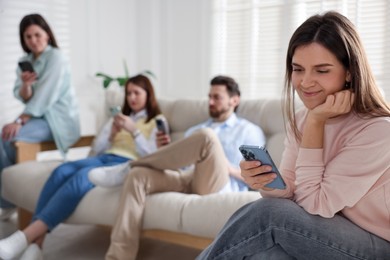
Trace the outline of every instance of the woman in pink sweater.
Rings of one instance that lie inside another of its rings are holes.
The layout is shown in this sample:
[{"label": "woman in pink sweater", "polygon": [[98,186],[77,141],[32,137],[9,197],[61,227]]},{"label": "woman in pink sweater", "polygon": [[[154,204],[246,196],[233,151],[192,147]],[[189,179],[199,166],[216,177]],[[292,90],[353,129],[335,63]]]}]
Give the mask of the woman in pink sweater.
[{"label": "woman in pink sweater", "polygon": [[[276,173],[269,173],[270,167],[257,161],[241,161],[242,175],[250,187],[259,191],[264,198],[243,207],[232,216],[214,242],[197,259],[362,259],[390,259],[390,108],[382,96],[376,84],[360,39],[352,23],[345,17],[335,12],[329,12],[322,15],[312,16],[297,29],[290,40],[286,62],[285,107],[288,120],[288,130],[282,162],[279,169],[287,185],[287,189],[279,190],[264,187],[276,177]],[[298,94],[305,107],[295,114],[294,101],[294,94]]]}]

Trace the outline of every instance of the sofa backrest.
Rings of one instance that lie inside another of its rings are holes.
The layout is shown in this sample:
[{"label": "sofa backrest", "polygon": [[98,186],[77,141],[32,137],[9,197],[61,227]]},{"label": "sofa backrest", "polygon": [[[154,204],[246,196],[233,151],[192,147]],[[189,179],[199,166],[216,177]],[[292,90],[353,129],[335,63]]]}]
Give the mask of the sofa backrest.
[{"label": "sofa backrest", "polygon": [[[284,125],[280,99],[257,99],[255,100],[241,100],[241,102],[237,112],[238,116],[245,118],[256,124],[262,128],[267,138],[267,148],[273,159],[276,164],[279,165],[284,147],[285,130]],[[171,133],[171,137],[173,141],[183,137],[186,130],[192,126],[202,122],[209,118],[208,109],[208,100],[190,99],[180,99],[178,100],[159,100],[159,104],[163,114],[164,114],[168,121]]]}]

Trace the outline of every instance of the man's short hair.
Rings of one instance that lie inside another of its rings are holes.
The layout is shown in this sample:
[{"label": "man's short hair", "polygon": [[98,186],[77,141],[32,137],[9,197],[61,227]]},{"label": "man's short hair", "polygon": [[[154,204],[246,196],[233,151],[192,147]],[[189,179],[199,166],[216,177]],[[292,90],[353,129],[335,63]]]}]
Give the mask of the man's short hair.
[{"label": "man's short hair", "polygon": [[213,78],[210,83],[211,86],[216,85],[225,85],[227,90],[230,97],[235,96],[240,96],[240,91],[238,83],[232,78],[231,77],[219,75]]}]

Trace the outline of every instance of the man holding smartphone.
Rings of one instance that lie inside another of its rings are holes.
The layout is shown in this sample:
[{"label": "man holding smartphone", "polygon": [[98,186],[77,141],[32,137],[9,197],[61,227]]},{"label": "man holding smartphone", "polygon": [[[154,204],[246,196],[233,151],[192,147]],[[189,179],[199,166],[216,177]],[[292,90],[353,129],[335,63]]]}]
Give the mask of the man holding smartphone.
[{"label": "man holding smartphone", "polygon": [[[173,191],[187,193],[193,193],[203,195],[218,192],[241,191],[247,191],[248,187],[241,179],[239,164],[242,158],[238,148],[241,144],[265,145],[265,135],[260,128],[247,120],[237,117],[235,112],[240,102],[240,92],[238,84],[232,78],[225,76],[217,76],[211,80],[211,85],[209,95],[209,113],[210,117],[207,121],[192,127],[186,131],[185,138],[172,143],[168,135],[160,131],[157,137],[157,145],[161,148],[156,152],[131,163],[131,170],[124,184],[120,201],[118,216],[111,235],[111,243],[105,259],[136,259],[138,248],[144,207],[147,195],[158,192]],[[184,167],[194,165],[192,172],[179,172]],[[165,171],[167,169],[176,171]]]}]

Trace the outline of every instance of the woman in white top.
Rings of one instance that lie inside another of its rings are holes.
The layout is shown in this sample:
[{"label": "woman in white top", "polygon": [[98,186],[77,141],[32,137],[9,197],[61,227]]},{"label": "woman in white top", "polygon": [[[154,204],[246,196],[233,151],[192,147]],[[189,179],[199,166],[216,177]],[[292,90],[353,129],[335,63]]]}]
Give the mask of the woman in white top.
[{"label": "woman in white top", "polygon": [[155,97],[153,87],[149,79],[143,75],[137,75],[127,81],[125,87],[125,101],[122,110],[114,116],[107,148],[103,153],[80,160],[63,163],[53,171],[41,192],[31,224],[22,231],[18,231],[9,237],[0,241],[0,259],[12,259],[25,250],[29,244],[35,243],[40,247],[46,234],[70,216],[76,208],[78,204],[88,191],[95,187],[88,176],[91,169],[116,165],[135,160],[157,150],[156,139],[157,129],[155,121],[155,117],[162,117],[160,110]]}]

